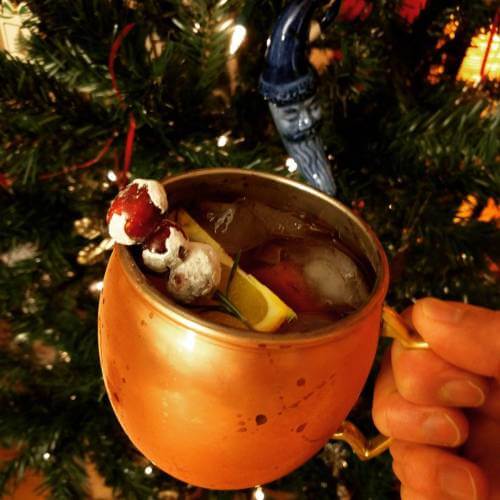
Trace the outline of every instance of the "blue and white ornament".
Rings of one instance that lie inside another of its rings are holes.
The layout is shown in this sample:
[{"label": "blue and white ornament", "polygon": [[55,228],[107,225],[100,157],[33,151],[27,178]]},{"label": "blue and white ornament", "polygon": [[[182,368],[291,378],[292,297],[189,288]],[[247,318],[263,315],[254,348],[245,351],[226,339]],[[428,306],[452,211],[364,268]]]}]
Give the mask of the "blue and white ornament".
[{"label": "blue and white ornament", "polygon": [[[313,10],[326,3],[322,0],[292,0],[281,13],[273,29],[266,55],[266,66],[260,78],[259,87],[261,93],[268,102],[273,119],[287,151],[295,161],[300,172],[312,186],[330,195],[335,195],[336,187],[331,171],[331,167],[325,155],[323,144],[318,135],[318,131],[321,121],[321,110],[317,96],[317,73],[307,59],[307,46]],[[336,0],[331,9],[326,13],[321,22],[322,27],[331,22],[338,12],[341,0]]]}]

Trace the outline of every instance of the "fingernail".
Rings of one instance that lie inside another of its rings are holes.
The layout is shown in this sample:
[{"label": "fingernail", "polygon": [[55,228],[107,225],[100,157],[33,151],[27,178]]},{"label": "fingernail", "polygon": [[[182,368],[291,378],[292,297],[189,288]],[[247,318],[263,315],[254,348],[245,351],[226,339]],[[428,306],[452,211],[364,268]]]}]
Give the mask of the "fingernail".
[{"label": "fingernail", "polygon": [[477,491],[471,474],[466,468],[454,465],[447,465],[439,467],[439,480],[441,489],[448,495],[455,499],[477,500]]},{"label": "fingernail", "polygon": [[482,406],[485,400],[485,394],[481,388],[470,380],[454,380],[446,383],[441,387],[439,392],[441,397],[445,403],[461,406],[477,407]]},{"label": "fingernail", "polygon": [[455,422],[446,413],[434,412],[429,415],[423,422],[422,429],[426,438],[437,445],[452,446],[452,447],[457,446],[461,443],[461,434],[459,429]]},{"label": "fingernail", "polygon": [[441,322],[452,323],[456,323],[460,321],[464,313],[463,307],[457,304],[450,302],[441,301],[437,299],[425,299],[422,304],[423,314],[432,320]]}]

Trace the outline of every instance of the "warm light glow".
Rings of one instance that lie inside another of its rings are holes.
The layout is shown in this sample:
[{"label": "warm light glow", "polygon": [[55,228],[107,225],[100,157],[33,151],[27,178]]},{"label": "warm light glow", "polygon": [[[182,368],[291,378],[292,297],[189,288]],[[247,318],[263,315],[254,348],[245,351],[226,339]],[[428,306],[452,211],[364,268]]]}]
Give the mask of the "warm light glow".
[{"label": "warm light glow", "polygon": [[496,203],[494,199],[490,197],[487,202],[487,205],[483,209],[481,213],[478,218],[479,221],[484,222],[490,222],[494,220],[500,220],[500,205]]},{"label": "warm light glow", "polygon": [[103,288],[103,281],[98,281],[91,283],[89,286],[89,291],[92,293],[96,293],[96,294],[101,292]]},{"label": "warm light glow", "polygon": [[[479,83],[481,79],[481,68],[486,52],[490,33],[480,33],[472,39],[471,45],[467,51],[458,74],[457,79],[473,83]],[[500,79],[500,35],[496,33],[493,37],[489,54],[484,69],[484,75],[492,80]]]},{"label": "warm light glow", "polygon": [[237,24],[234,28],[231,38],[229,51],[230,55],[234,55],[238,50],[242,44],[246,37],[247,31],[245,27],[241,24]]},{"label": "warm light glow", "polygon": [[222,32],[229,28],[233,23],[233,19],[229,19],[225,21],[224,21],[217,27],[217,31]]},{"label": "warm light glow", "polygon": [[227,145],[228,141],[229,140],[227,135],[222,135],[217,138],[217,145],[220,149],[221,148]]},{"label": "warm light glow", "polygon": [[455,34],[458,28],[459,24],[458,19],[457,21],[453,15],[449,17],[451,19],[445,26],[443,31],[445,35],[449,37],[450,39],[454,39],[455,38]]},{"label": "warm light glow", "polygon": [[45,452],[42,456],[45,461],[49,460],[51,456],[52,455],[48,452]]},{"label": "warm light glow", "polygon": [[107,178],[112,182],[113,182],[117,181],[117,177],[116,173],[112,170],[109,170],[107,174]]},{"label": "warm light glow", "polygon": [[153,468],[149,465],[145,467],[144,471],[145,475],[151,475],[153,471]]},{"label": "warm light glow", "polygon": [[[462,201],[462,202],[455,215],[453,222],[458,223],[464,222],[471,219],[478,204],[476,197],[472,195],[468,195],[466,199]],[[495,200],[491,197],[490,197],[477,218],[478,221],[485,222],[497,221],[500,220],[500,205],[496,204]]]},{"label": "warm light glow", "polygon": [[468,195],[466,199],[462,201],[462,202],[456,213],[456,217],[455,217],[452,222],[459,223],[466,220],[471,218],[473,214],[474,210],[477,205],[477,199],[472,195]]},{"label": "warm light glow", "polygon": [[253,493],[254,500],[264,500],[265,498],[265,494],[262,488],[263,487],[257,486]]},{"label": "warm light glow", "polygon": [[285,164],[289,172],[292,173],[296,171],[298,167],[296,161],[291,157],[290,157],[286,159]]}]

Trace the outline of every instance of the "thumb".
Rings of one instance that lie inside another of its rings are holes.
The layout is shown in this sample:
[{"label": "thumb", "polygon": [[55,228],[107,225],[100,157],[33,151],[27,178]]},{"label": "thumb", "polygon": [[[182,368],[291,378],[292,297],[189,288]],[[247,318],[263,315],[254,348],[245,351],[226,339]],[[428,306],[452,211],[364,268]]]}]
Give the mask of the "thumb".
[{"label": "thumb", "polygon": [[443,301],[432,298],[418,300],[412,310],[412,320],[416,330],[430,345],[431,349],[443,359],[456,366],[477,374],[500,379],[500,312],[457,302]]}]

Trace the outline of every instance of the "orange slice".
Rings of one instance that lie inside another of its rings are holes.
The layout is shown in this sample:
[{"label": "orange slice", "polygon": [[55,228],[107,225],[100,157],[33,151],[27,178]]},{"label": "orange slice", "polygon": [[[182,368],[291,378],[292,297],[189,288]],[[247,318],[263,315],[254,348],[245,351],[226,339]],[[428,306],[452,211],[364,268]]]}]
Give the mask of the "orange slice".
[{"label": "orange slice", "polygon": [[[274,332],[285,322],[296,318],[296,313],[268,288],[255,278],[238,267],[233,277],[228,293],[228,297],[250,324],[254,330],[262,332]],[[177,221],[191,241],[207,243],[218,252],[222,267],[222,277],[219,289],[225,291],[230,272],[233,265],[233,260],[224,250],[219,243],[215,240],[183,209],[179,209],[177,213]],[[215,312],[205,313],[207,319],[231,326],[242,326],[241,322],[231,316]]]}]

